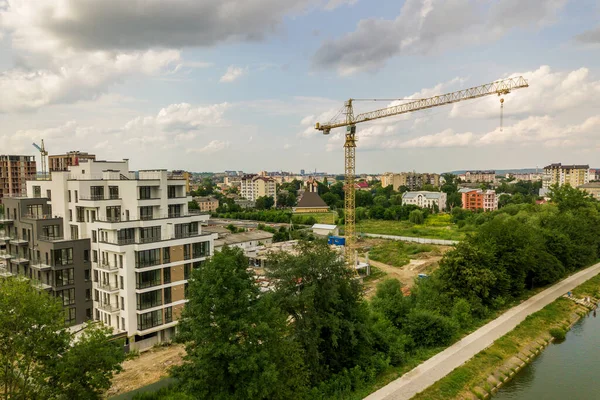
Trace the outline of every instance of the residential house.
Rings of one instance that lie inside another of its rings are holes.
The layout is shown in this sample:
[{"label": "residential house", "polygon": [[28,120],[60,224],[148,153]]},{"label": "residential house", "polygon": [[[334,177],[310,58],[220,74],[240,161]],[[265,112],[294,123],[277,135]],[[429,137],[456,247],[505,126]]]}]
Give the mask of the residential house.
[{"label": "residential house", "polygon": [[434,208],[434,205],[438,207],[439,211],[444,211],[446,207],[447,194],[443,192],[419,191],[413,192],[407,192],[403,193],[402,198],[402,204],[411,204],[416,205],[422,208]]},{"label": "residential house", "polygon": [[461,194],[462,204],[462,208],[474,211],[478,210],[489,211],[498,210],[498,199],[494,190],[485,190],[468,188],[464,188],[459,190]]}]

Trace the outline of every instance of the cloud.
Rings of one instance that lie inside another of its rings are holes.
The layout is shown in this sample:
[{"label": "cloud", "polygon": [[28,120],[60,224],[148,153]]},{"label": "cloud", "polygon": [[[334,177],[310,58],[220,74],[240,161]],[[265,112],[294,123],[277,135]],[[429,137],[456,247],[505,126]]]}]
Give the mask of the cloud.
[{"label": "cloud", "polygon": [[291,144],[285,144],[283,147],[284,150],[288,150],[293,147]]},{"label": "cloud", "polygon": [[324,8],[329,11],[333,10],[339,7],[346,5],[351,6],[357,3],[359,1],[357,0],[329,0],[326,4]]},{"label": "cloud", "polygon": [[355,31],[336,39],[325,41],[313,56],[313,64],[316,68],[327,69],[332,68],[337,70],[340,75],[348,75],[363,71],[375,70],[382,67],[390,58],[400,55],[427,54],[433,51],[444,51],[456,46],[486,43],[498,39],[516,27],[538,27],[551,23],[554,17],[567,0],[541,0],[533,2],[525,2],[518,0],[506,0],[485,6],[486,2],[474,0],[406,0],[399,15],[394,19],[364,19],[359,22]]},{"label": "cloud", "polygon": [[471,145],[474,138],[474,134],[470,132],[462,133],[456,133],[451,129],[447,129],[436,134],[427,135],[404,141],[405,140],[394,140],[388,141],[382,144],[382,148],[437,148],[441,147],[445,148],[452,147],[465,147]]},{"label": "cloud", "polygon": [[576,36],[575,39],[577,41],[586,44],[596,44],[600,43],[600,26],[593,29],[584,32]]},{"label": "cloud", "polygon": [[220,82],[223,83],[230,83],[235,81],[241,77],[246,73],[246,69],[240,67],[236,67],[232,65],[231,67],[230,65],[224,75],[220,78]]},{"label": "cloud", "polygon": [[205,146],[200,148],[190,148],[186,151],[189,153],[196,153],[211,154],[227,149],[230,145],[230,141],[225,141],[213,140]]}]

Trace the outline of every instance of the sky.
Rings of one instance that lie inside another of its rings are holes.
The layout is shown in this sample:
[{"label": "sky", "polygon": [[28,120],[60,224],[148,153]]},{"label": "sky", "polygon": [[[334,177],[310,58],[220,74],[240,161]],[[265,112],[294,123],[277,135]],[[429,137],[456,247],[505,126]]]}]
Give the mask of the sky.
[{"label": "sky", "polygon": [[500,99],[494,95],[357,125],[357,173],[413,171],[432,172],[466,169],[493,169],[541,167],[554,162],[600,165],[600,0],[583,0],[126,0],[0,0],[0,154],[38,154],[32,144],[44,140],[50,155],[77,149],[96,154],[99,159],[118,160],[128,157],[131,169],[167,168],[194,171],[317,171],[343,172],[343,127],[326,136],[314,129],[315,122],[326,123],[338,114],[347,98],[385,100],[354,102],[355,114],[397,104],[389,99],[425,98],[516,76],[525,76],[530,86],[504,96],[504,125],[500,127]]}]

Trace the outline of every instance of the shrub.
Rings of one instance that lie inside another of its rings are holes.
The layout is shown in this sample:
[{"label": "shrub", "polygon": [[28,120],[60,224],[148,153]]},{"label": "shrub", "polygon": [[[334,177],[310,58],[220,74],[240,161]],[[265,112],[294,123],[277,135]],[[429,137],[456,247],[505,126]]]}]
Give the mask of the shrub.
[{"label": "shrub", "polygon": [[418,210],[414,210],[410,212],[409,217],[409,221],[414,224],[419,225],[423,224],[425,219],[423,212]]},{"label": "shrub", "polygon": [[558,328],[553,328],[549,330],[550,335],[556,340],[558,340],[560,341],[565,339],[566,337],[566,332],[564,329]]}]

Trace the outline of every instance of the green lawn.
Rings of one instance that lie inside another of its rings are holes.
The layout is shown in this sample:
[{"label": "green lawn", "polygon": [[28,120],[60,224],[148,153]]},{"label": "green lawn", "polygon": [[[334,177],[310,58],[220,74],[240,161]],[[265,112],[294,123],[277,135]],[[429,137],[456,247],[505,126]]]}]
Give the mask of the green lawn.
[{"label": "green lawn", "polygon": [[363,220],[357,223],[357,232],[363,233],[383,234],[401,236],[430,238],[434,239],[455,240],[462,240],[469,231],[470,225],[460,229],[449,221],[441,221],[435,217],[428,226],[427,222],[423,225],[415,225],[407,221],[370,220]]},{"label": "green lawn", "polygon": [[409,263],[412,258],[421,253],[431,252],[437,250],[436,246],[432,245],[413,243],[408,243],[389,240],[375,246],[369,251],[369,257],[374,260],[393,266],[400,267]]}]

